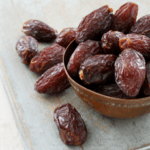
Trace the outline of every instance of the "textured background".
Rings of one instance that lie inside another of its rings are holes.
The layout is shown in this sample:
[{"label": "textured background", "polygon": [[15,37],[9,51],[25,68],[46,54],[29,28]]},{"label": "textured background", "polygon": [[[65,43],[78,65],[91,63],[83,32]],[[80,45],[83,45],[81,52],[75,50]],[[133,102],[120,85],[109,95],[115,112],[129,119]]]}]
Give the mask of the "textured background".
[{"label": "textured background", "polygon": [[[38,76],[30,71],[28,67],[21,63],[19,58],[15,50],[15,44],[20,37],[24,35],[21,31],[22,24],[29,19],[38,19],[48,24],[60,32],[63,28],[70,27],[77,27],[83,17],[95,9],[107,4],[115,10],[116,10],[124,3],[129,1],[127,0],[106,0],[104,1],[92,0],[28,0],[24,1],[18,0],[7,0],[3,1],[0,1],[0,46],[1,44],[0,53],[0,83],[3,87],[4,90],[0,101],[1,101],[2,112],[0,111],[1,114],[5,112],[6,116],[0,115],[1,122],[0,125],[2,135],[0,139],[0,146],[7,146],[6,149],[9,149],[9,144],[16,138],[16,143],[13,148],[21,150],[22,146],[26,150],[71,150],[69,149],[77,150],[81,150],[81,147],[73,146],[67,146],[63,144],[59,137],[58,131],[54,122],[53,121],[53,114],[54,108],[60,104],[63,104],[69,102],[79,111],[86,124],[88,132],[88,136],[86,141],[83,145],[83,150],[115,150],[128,150],[150,144],[150,113],[134,119],[121,120],[107,117],[100,114],[89,107],[76,96],[72,88],[67,89],[66,91],[59,95],[54,96],[48,95],[40,95],[34,91],[34,84],[37,80]],[[138,18],[142,16],[150,13],[150,0],[132,0],[139,5],[139,11]],[[39,44],[39,50],[48,45]],[[3,99],[7,99],[11,108],[11,114],[8,104]],[[4,125],[6,121],[9,125],[5,128]],[[14,116],[15,124],[13,121],[13,115]],[[6,104],[8,107],[5,109]]]}]

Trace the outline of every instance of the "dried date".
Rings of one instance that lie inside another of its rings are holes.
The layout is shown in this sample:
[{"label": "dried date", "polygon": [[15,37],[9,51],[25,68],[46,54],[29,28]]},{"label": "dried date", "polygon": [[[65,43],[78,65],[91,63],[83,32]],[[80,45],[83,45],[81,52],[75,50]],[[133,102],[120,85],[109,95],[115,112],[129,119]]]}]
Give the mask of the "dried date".
[{"label": "dried date", "polygon": [[97,55],[90,57],[89,57],[81,64],[79,74],[80,79],[87,85],[94,84],[103,84],[109,81],[110,81],[111,78],[114,77],[114,65],[116,58],[116,56],[112,54],[100,54],[102,55]]},{"label": "dried date", "polygon": [[150,63],[149,61],[146,65],[146,77],[141,89],[141,90],[145,96],[150,96]]},{"label": "dried date", "polygon": [[41,73],[40,74],[45,72],[48,69],[57,64],[62,62],[64,51],[65,53],[65,48],[57,44],[53,44],[55,45],[49,46],[47,47],[42,50],[34,57],[33,58],[31,61],[30,66],[30,70],[37,73]]},{"label": "dried date", "polygon": [[25,36],[21,37],[18,41],[16,45],[16,50],[19,56],[21,57],[22,63],[26,64],[30,64],[31,59],[37,54],[38,50],[38,43],[33,37],[29,36]]},{"label": "dried date", "polygon": [[26,22],[23,25],[22,32],[23,32],[27,35],[29,35],[33,37],[39,41],[42,42],[50,42],[56,38],[57,36],[57,31],[52,28],[46,24],[38,20],[30,20]]},{"label": "dried date", "polygon": [[115,78],[116,82],[122,91],[127,95],[131,97],[138,95],[145,78],[146,70],[145,64],[145,60],[142,54],[132,49],[127,49],[123,51],[116,60],[115,65]]},{"label": "dried date", "polygon": [[59,93],[63,91],[69,87],[70,87],[70,84],[66,75],[65,72],[64,68],[63,63],[60,63],[56,65],[49,69],[43,74],[41,76],[35,84],[35,90],[40,93],[46,94],[50,94]]},{"label": "dried date", "polygon": [[133,34],[129,34],[122,36],[119,40],[119,46],[122,51],[127,48],[131,48],[134,49],[142,54],[147,58],[150,58],[150,38],[147,37],[143,35]]},{"label": "dried date", "polygon": [[106,33],[104,34],[103,35],[101,39],[102,47],[104,51],[105,54],[113,54],[118,55],[121,51],[119,47],[119,38],[123,36],[124,34],[118,31],[113,31],[111,30]]},{"label": "dried date", "polygon": [[131,28],[134,24],[136,21],[137,16],[138,12],[138,5],[134,3],[129,2],[127,3],[126,3],[119,8],[115,13],[114,17],[114,21],[111,28],[114,31],[119,31],[125,33],[125,34],[129,32]]},{"label": "dried date", "polygon": [[117,98],[127,99],[131,99],[134,97],[130,97],[124,94],[117,84],[115,83],[116,84],[111,84],[101,85],[97,88],[94,90],[97,92],[104,95]]},{"label": "dried date", "polygon": [[66,48],[70,43],[70,42],[76,38],[76,29],[74,28],[66,28],[62,30],[59,34],[56,39],[56,43]]},{"label": "dried date", "polygon": [[141,17],[134,25],[131,29],[130,32],[131,33],[144,35],[150,38],[150,15],[146,15],[146,16]]},{"label": "dried date", "polygon": [[83,19],[79,25],[77,29],[76,42],[79,43],[83,42],[89,39],[94,40],[99,40],[103,34],[109,30],[112,24],[114,18],[113,17],[113,10],[111,7],[110,9],[108,5],[106,5],[92,12],[83,18]]},{"label": "dried date", "polygon": [[64,104],[58,107],[54,110],[54,120],[56,124],[59,131],[59,134],[61,139],[65,144],[70,145],[82,145],[84,143],[87,136],[87,132],[86,127],[83,120],[80,115],[77,111],[71,104],[67,103],[68,104]]},{"label": "dried date", "polygon": [[71,77],[75,77],[79,74],[78,73],[80,67],[80,64],[87,58],[94,55],[98,54],[102,54],[103,52],[101,47],[101,43],[99,42],[94,41],[90,40],[88,40],[82,43],[80,43],[71,56],[67,66],[67,69]]}]

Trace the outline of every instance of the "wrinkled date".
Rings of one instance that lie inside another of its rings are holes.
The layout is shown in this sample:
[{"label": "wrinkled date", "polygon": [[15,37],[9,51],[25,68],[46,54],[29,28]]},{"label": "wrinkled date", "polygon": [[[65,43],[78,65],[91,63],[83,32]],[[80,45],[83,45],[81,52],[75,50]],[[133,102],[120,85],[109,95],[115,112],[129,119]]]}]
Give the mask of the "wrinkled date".
[{"label": "wrinkled date", "polygon": [[120,88],[119,88],[117,84],[108,84],[106,85],[100,85],[95,91],[101,94],[112,97],[126,99],[131,99],[134,97],[130,97],[124,94]]},{"label": "wrinkled date", "polygon": [[150,63],[149,61],[146,65],[146,77],[141,89],[144,95],[146,96],[150,96]]},{"label": "wrinkled date", "polygon": [[145,61],[145,60],[142,54],[132,49],[126,49],[120,54],[115,63],[115,78],[116,82],[122,91],[127,95],[131,97],[137,96],[139,92],[144,81],[146,72]]},{"label": "wrinkled date", "polygon": [[141,17],[134,25],[131,29],[130,33],[132,33],[144,35],[150,38],[150,15],[146,15],[146,16]]},{"label": "wrinkled date", "polygon": [[145,57],[150,58],[150,38],[147,37],[143,35],[133,34],[129,34],[122,36],[119,40],[119,46],[121,50],[123,50],[127,48],[132,48],[144,55]]},{"label": "wrinkled date", "polygon": [[22,59],[22,63],[26,64],[30,64],[31,59],[37,54],[38,48],[38,43],[33,37],[29,36],[24,36],[22,37],[18,40],[18,41],[16,45],[16,50],[18,54],[21,58]]},{"label": "wrinkled date", "polygon": [[42,75],[41,76],[35,84],[35,90],[40,93],[46,94],[50,94],[59,93],[63,91],[69,87],[70,85],[70,84],[66,75],[65,72],[63,65],[63,63],[60,63],[56,65],[49,69]]},{"label": "wrinkled date", "polygon": [[56,108],[54,112],[54,120],[56,124],[59,131],[59,134],[61,139],[65,144],[70,145],[82,145],[84,143],[87,136],[87,132],[86,127],[83,120],[80,115],[77,111],[71,104],[67,103],[68,104],[64,104]]},{"label": "wrinkled date", "polygon": [[23,25],[22,31],[27,35],[29,35],[33,37],[39,41],[42,42],[50,42],[55,39],[57,35],[57,31],[52,28],[46,24],[38,20],[30,20],[26,22]]},{"label": "wrinkled date", "polygon": [[134,3],[129,2],[127,3],[126,3],[119,8],[115,13],[114,21],[112,25],[112,28],[110,28],[114,31],[119,31],[124,33],[128,33],[136,21],[137,16],[138,12],[138,5]]},{"label": "wrinkled date", "polygon": [[65,53],[65,48],[57,44],[53,44],[55,45],[49,46],[47,47],[42,50],[34,57],[33,58],[31,61],[30,66],[30,70],[37,73],[41,73],[40,74],[45,72],[48,69],[57,64],[62,62],[64,51]]},{"label": "wrinkled date", "polygon": [[111,31],[111,30],[107,32],[108,33],[103,34],[101,41],[103,50],[104,50],[104,53],[109,54],[114,54],[118,55],[121,51],[119,47],[119,38],[123,36],[124,34],[120,32],[116,31]]},{"label": "wrinkled date", "polygon": [[63,29],[57,37],[56,39],[56,43],[66,48],[70,43],[70,42],[76,38],[76,32],[75,28],[66,28],[64,29]]},{"label": "wrinkled date", "polygon": [[100,55],[96,55],[88,58],[81,64],[79,74],[80,79],[87,85],[94,84],[102,84],[107,82],[111,79],[110,78],[114,77],[114,65],[116,58],[116,56],[112,54],[102,54]]},{"label": "wrinkled date", "polygon": [[67,69],[71,77],[75,77],[79,74],[78,73],[80,67],[80,64],[87,58],[94,55],[98,54],[102,54],[103,52],[101,47],[101,43],[99,42],[94,41],[90,40],[88,40],[82,43],[80,43],[71,56],[67,66]]},{"label": "wrinkled date", "polygon": [[114,17],[112,11],[113,13],[113,9],[108,7],[108,5],[106,5],[94,11],[89,14],[84,18],[83,19],[79,25],[77,29],[76,42],[79,43],[85,41],[89,39],[94,40],[99,40],[103,34],[109,30],[112,24]]}]

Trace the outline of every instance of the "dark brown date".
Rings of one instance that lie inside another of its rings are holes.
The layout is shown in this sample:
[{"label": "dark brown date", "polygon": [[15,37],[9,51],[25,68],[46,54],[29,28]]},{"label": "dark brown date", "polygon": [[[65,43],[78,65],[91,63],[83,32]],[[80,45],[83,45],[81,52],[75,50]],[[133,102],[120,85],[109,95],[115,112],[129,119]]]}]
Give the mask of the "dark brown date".
[{"label": "dark brown date", "polygon": [[144,35],[150,38],[150,14],[145,16],[144,16],[139,19],[134,25],[131,29],[130,33],[132,33]]},{"label": "dark brown date", "polygon": [[77,29],[76,42],[79,43],[83,42],[89,39],[94,40],[100,40],[101,36],[106,32],[109,31],[110,28],[112,24],[114,18],[113,15],[113,10],[111,7],[110,9],[108,5],[106,5],[92,12],[85,17],[83,19],[79,25]]},{"label": "dark brown date", "polygon": [[71,56],[67,66],[67,69],[71,77],[75,77],[79,74],[78,73],[80,67],[80,64],[87,58],[94,55],[98,54],[102,54],[103,52],[101,47],[101,43],[99,42],[94,41],[90,40],[88,40],[82,43],[80,43]]},{"label": "dark brown date", "polygon": [[104,53],[109,54],[113,54],[118,55],[121,51],[119,47],[119,38],[123,36],[124,34],[118,31],[113,31],[111,30],[107,32],[108,33],[103,34],[101,41],[103,50],[104,50]]},{"label": "dark brown date", "polygon": [[45,72],[48,69],[57,64],[62,62],[64,51],[65,53],[65,48],[57,44],[53,44],[55,45],[49,46],[47,47],[42,50],[34,57],[33,58],[31,61],[30,66],[30,70],[32,71],[40,74]]},{"label": "dark brown date", "polygon": [[56,65],[49,69],[42,75],[41,76],[35,84],[35,90],[40,93],[46,94],[50,94],[59,93],[63,91],[69,87],[70,85],[70,84],[66,75],[65,72],[63,64],[64,63],[60,63]]},{"label": "dark brown date", "polygon": [[112,54],[100,54],[102,55],[97,55],[90,57],[89,57],[81,64],[79,74],[80,79],[87,85],[94,84],[103,84],[107,82],[113,77],[114,77],[114,65],[116,58],[116,56]]},{"label": "dark brown date", "polygon": [[137,96],[138,95],[145,78],[146,70],[145,64],[145,60],[142,54],[132,49],[126,49],[120,54],[115,63],[115,78],[116,82],[122,91],[127,95],[131,97]]},{"label": "dark brown date", "polygon": [[23,25],[22,31],[27,35],[29,35],[35,38],[36,39],[41,42],[50,42],[56,38],[57,36],[57,31],[52,28],[46,24],[38,20],[30,20],[26,22]]},{"label": "dark brown date", "polygon": [[145,96],[150,96],[150,63],[149,61],[146,65],[146,77],[141,89],[141,90]]},{"label": "dark brown date", "polygon": [[127,3],[126,3],[119,8],[115,13],[114,17],[114,21],[112,25],[112,28],[110,28],[114,31],[119,31],[125,33],[125,34],[129,32],[131,28],[134,24],[136,21],[137,16],[138,12],[138,5],[134,3],[129,2]]},{"label": "dark brown date", "polygon": [[18,41],[16,45],[16,50],[19,56],[21,57],[22,63],[26,64],[30,64],[31,59],[37,54],[38,50],[38,43],[33,37],[29,36],[25,36],[21,37]]},{"label": "dark brown date", "polygon": [[131,48],[134,49],[142,54],[147,58],[150,58],[150,38],[147,37],[143,35],[133,34],[129,34],[122,36],[119,40],[119,46],[122,51],[127,48]]},{"label": "dark brown date", "polygon": [[112,84],[100,85],[95,91],[101,94],[112,97],[126,99],[131,99],[134,97],[130,97],[124,94],[117,84],[115,83],[116,84]]},{"label": "dark brown date", "polygon": [[84,143],[87,136],[87,132],[86,127],[83,120],[80,115],[77,111],[71,104],[67,103],[68,104],[64,104],[58,107],[54,110],[54,120],[56,124],[59,131],[59,134],[61,139],[65,144],[70,145],[82,145]]},{"label": "dark brown date", "polygon": [[59,34],[56,39],[56,43],[66,48],[70,43],[72,41],[76,38],[76,29],[74,28],[66,28],[62,30]]}]

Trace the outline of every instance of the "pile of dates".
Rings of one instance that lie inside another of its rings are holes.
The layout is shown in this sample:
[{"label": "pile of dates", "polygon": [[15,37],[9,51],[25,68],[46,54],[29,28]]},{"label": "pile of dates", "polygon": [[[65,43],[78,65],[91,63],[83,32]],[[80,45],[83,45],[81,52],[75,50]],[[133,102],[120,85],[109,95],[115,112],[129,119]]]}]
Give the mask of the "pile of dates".
[{"label": "pile of dates", "polygon": [[[138,12],[138,5],[131,2],[123,4],[113,15],[113,9],[106,5],[95,10],[86,16],[82,20],[77,28],[64,28],[58,35],[57,31],[46,24],[38,20],[30,20],[24,23],[22,30],[26,35],[19,39],[16,45],[16,50],[22,61],[22,63],[29,65],[31,71],[41,75],[35,85],[35,90],[40,93],[47,94],[53,94],[62,92],[70,86],[67,76],[66,76],[62,60],[63,59],[63,55],[69,43],[75,40],[78,45],[71,56],[67,66],[67,70],[70,76],[74,79],[78,79],[79,82],[86,87],[98,93],[113,97],[127,99],[131,99],[150,96],[150,19],[150,15],[143,16],[143,17],[136,21]],[[82,145],[86,139],[87,131],[83,120],[75,108],[70,104],[65,104],[56,108],[54,112],[54,120],[59,130],[60,137],[65,144]],[[56,41],[53,45],[47,47],[40,51],[38,51],[38,42],[51,42]]]}]

